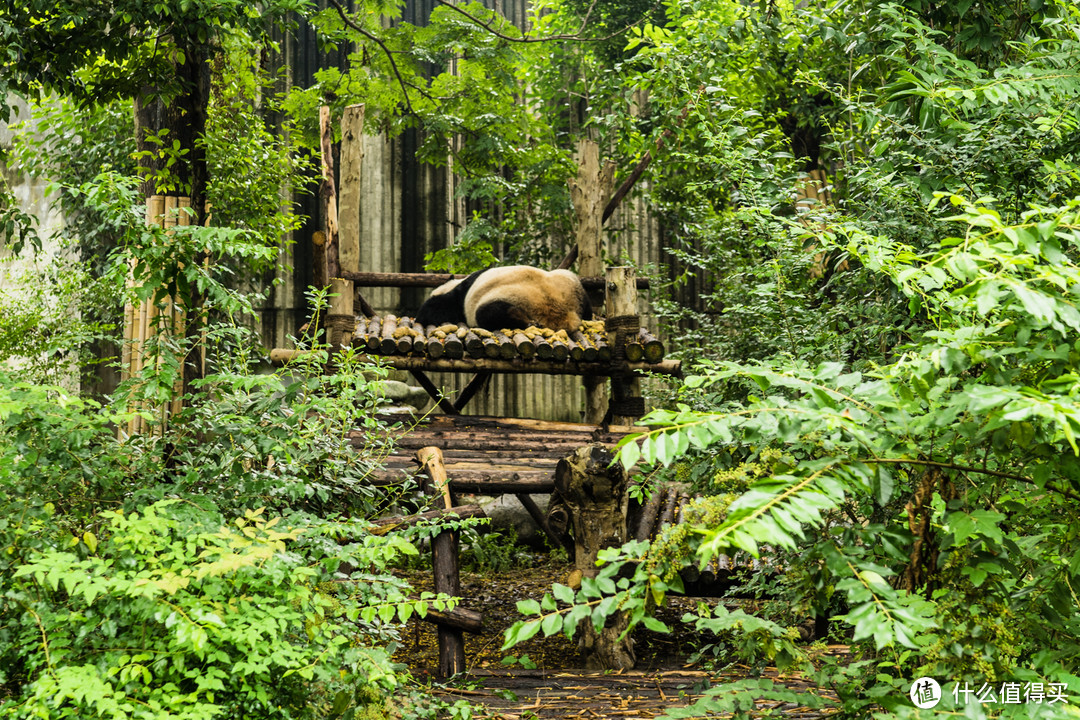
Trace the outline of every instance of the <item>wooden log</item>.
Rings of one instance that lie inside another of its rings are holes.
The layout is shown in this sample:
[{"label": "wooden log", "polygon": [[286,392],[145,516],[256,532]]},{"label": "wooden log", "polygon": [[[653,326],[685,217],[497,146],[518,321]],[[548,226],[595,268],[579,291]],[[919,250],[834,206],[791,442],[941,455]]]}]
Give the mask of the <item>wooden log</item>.
[{"label": "wooden log", "polygon": [[659,520],[659,525],[658,532],[662,530],[667,526],[673,524],[675,508],[678,500],[678,489],[669,486],[667,490],[664,508]]},{"label": "wooden log", "polygon": [[393,315],[383,315],[379,353],[385,355],[391,355],[395,353],[397,349],[397,344],[393,335],[397,327],[397,318]]},{"label": "wooden log", "polygon": [[445,355],[451,360],[460,360],[465,355],[465,348],[461,338],[456,335],[448,335],[443,343]]},{"label": "wooden log", "polygon": [[474,332],[470,330],[465,336],[464,341],[466,351],[470,357],[477,358],[485,357],[485,353],[482,339]]},{"label": "wooden log", "polygon": [[534,342],[536,353],[536,357],[541,360],[548,361],[552,360],[554,356],[554,349],[550,340],[546,338],[536,338]]},{"label": "wooden log", "polygon": [[345,344],[351,345],[356,323],[356,318],[353,308],[353,290],[351,282],[337,277],[331,277],[330,282],[331,291],[330,298],[330,304],[326,318],[327,324],[327,339],[332,348],[337,348]]},{"label": "wooden log", "polygon": [[625,344],[625,357],[627,361],[634,362],[642,361],[644,357],[644,346],[640,341],[638,336],[635,336]]},{"label": "wooden log", "polygon": [[533,342],[524,333],[518,332],[513,335],[512,340],[520,357],[526,360],[531,359],[536,353],[536,347]]},{"label": "wooden log", "polygon": [[365,346],[368,353],[377,353],[381,345],[381,318],[375,317],[369,321],[367,328],[367,336]]},{"label": "wooden log", "polygon": [[578,345],[582,351],[582,355],[581,360],[588,362],[593,362],[597,360],[598,353],[595,346],[586,335],[579,330],[574,332],[571,337]]},{"label": "wooden log", "polygon": [[505,360],[510,360],[517,356],[518,350],[514,342],[503,333],[499,332],[496,337],[499,345],[499,351],[498,358]]},{"label": "wooden log", "polygon": [[489,359],[498,359],[500,355],[499,344],[497,340],[492,337],[486,337],[482,339],[483,347],[483,356]]},{"label": "wooden log", "polygon": [[428,325],[426,328],[427,343],[426,344],[426,352],[429,358],[437,359],[443,356],[445,352],[445,346],[443,342],[434,335],[435,325]]},{"label": "wooden log", "polygon": [[655,525],[664,494],[664,485],[654,486],[648,501],[642,511],[635,534],[635,540],[640,541],[645,541],[650,539]]},{"label": "wooden log", "polygon": [[570,360],[574,362],[579,362],[583,360],[584,356],[584,348],[579,344],[573,340],[568,343],[569,355]]},{"label": "wooden log", "polygon": [[416,457],[421,467],[422,471],[426,473],[430,482],[429,487],[431,492],[440,497],[443,502],[442,508],[450,509],[453,505],[448,478],[441,449],[433,446],[427,446],[417,450]]},{"label": "wooden log", "polygon": [[480,634],[483,630],[483,617],[481,612],[460,607],[456,607],[452,610],[439,611],[429,607],[426,614],[421,620],[442,626],[444,625],[474,634]]},{"label": "wooden log", "polygon": [[558,340],[552,340],[551,343],[553,350],[553,360],[556,362],[565,362],[570,354],[570,347],[565,343]]},{"label": "wooden log", "polygon": [[[532,373],[556,375],[588,375],[606,377],[616,374],[646,372],[681,377],[681,361],[668,359],[658,364],[586,362],[573,364],[548,361],[516,359],[510,360],[480,358],[476,359],[463,359],[464,348],[460,341],[454,342],[449,338],[444,343],[445,357],[435,359],[428,357],[415,357],[392,355],[384,358],[383,365],[402,370],[425,370],[433,372],[471,372],[484,371],[496,373]],[[451,349],[456,349],[458,357],[451,356]]]},{"label": "wooden log", "polygon": [[651,363],[658,363],[662,361],[665,353],[665,349],[663,343],[646,329],[642,328],[639,333],[639,337],[644,349],[644,361]]},{"label": "wooden log", "polygon": [[597,361],[602,364],[605,363],[609,363],[612,359],[613,355],[611,346],[608,343],[604,342],[598,344],[596,348],[597,352]]},{"label": "wooden log", "polygon": [[413,336],[411,352],[414,354],[421,355],[425,354],[429,338],[425,333],[425,329],[414,323],[413,328],[416,334]]},{"label": "wooden log", "polygon": [[378,519],[373,522],[376,527],[372,529],[372,534],[384,535],[394,530],[407,528],[426,521],[441,519],[462,520],[466,519],[487,517],[484,509],[477,505],[465,505],[447,509],[438,509],[422,513],[405,516]]},{"label": "wooden log", "polygon": [[[403,355],[410,353],[413,347],[413,337],[411,333],[401,335],[396,340],[396,352]],[[411,318],[399,318],[398,323],[398,328],[410,328],[412,323]]]}]

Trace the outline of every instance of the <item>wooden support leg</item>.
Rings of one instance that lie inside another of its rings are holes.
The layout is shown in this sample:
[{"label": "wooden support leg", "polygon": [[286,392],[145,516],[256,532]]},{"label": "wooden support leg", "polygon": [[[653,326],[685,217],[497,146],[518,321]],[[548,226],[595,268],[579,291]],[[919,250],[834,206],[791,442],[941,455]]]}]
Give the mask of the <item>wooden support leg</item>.
[{"label": "wooden support leg", "polygon": [[[461,535],[456,531],[443,531],[432,541],[435,592],[457,597],[461,594],[458,563]],[[438,677],[445,679],[465,671],[464,632],[461,628],[440,623],[438,630],[439,660]],[[445,510],[453,506],[449,485],[441,450],[436,447],[425,447],[417,451],[417,457],[425,468]]]},{"label": "wooden support leg", "polygon": [[[601,548],[620,546],[626,539],[626,474],[620,463],[614,463],[611,451],[598,443],[578,449],[572,456],[560,460],[557,466],[555,480],[557,489],[571,511],[575,545],[575,565],[584,577],[597,577],[596,559]],[[627,613],[616,613],[599,633],[594,630],[592,623],[584,623],[582,642],[587,669],[628,669],[634,667],[635,657],[632,638],[619,638],[629,625]]]},{"label": "wooden support leg", "polygon": [[491,375],[489,372],[477,372],[455,400],[453,405],[459,414],[468,402],[485,386]]},{"label": "wooden support leg", "polygon": [[440,391],[421,369],[410,369],[410,372],[420,385],[447,415],[460,415],[460,413],[453,403],[443,397]]},{"label": "wooden support leg", "polygon": [[562,543],[550,526],[545,516],[538,506],[529,494],[525,493],[516,493],[515,495],[540,529],[545,533],[553,549],[561,547],[566,547],[569,553],[573,551],[573,545],[566,546]]}]

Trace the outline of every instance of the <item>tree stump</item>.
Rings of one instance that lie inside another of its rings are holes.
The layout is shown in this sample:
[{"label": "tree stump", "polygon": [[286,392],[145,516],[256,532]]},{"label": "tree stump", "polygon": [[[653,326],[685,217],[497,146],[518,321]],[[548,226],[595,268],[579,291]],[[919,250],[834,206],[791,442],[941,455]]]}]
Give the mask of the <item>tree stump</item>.
[{"label": "tree stump", "polygon": [[[596,560],[600,549],[621,545],[626,541],[627,475],[621,464],[612,464],[614,457],[608,449],[597,443],[577,449],[573,455],[558,461],[555,477],[556,487],[570,511],[575,545],[575,566],[585,578],[598,575]],[[598,634],[590,622],[586,622],[582,635],[582,647],[588,669],[630,669],[636,662],[631,638],[617,639],[627,629],[628,619],[624,612],[611,617],[603,629]]]}]

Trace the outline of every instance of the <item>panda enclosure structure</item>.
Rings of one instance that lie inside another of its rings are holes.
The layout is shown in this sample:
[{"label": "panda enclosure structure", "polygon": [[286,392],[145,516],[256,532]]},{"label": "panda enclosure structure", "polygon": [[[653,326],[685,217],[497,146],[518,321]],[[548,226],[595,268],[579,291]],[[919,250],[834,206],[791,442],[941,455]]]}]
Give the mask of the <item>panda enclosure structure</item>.
[{"label": "panda enclosure structure", "polygon": [[[597,551],[636,536],[650,536],[654,524],[674,523],[689,500],[676,490],[654,493],[655,502],[639,510],[632,531],[627,529],[627,473],[611,466],[611,447],[634,429],[633,422],[645,412],[638,376],[645,372],[678,376],[680,362],[664,359],[664,344],[640,323],[637,289],[645,286],[630,267],[602,268],[603,221],[610,216],[628,187],[613,194],[613,167],[600,165],[597,144],[584,141],[579,148],[579,174],[571,188],[576,212],[577,244],[561,265],[577,267],[596,308],[604,307],[605,318],[568,333],[538,328],[496,333],[479,328],[418,326],[410,317],[377,312],[365,298],[368,288],[435,287],[452,276],[360,270],[363,243],[357,209],[363,190],[363,106],[352,106],[343,112],[338,187],[334,171],[329,108],[321,108],[320,121],[323,139],[323,179],[320,189],[324,230],[313,238],[314,285],[332,288],[331,306],[324,320],[332,353],[347,345],[385,365],[410,373],[443,411],[395,438],[394,451],[370,482],[385,486],[418,480],[441,513],[473,518],[483,514],[476,506],[461,506],[457,494],[515,495],[553,544],[565,544],[584,576],[594,576]],[[495,375],[581,376],[585,387],[586,423],[461,415],[464,408]],[[465,670],[463,632],[476,630],[480,614],[461,608],[461,612],[433,619],[439,624],[440,675],[447,677]],[[457,531],[444,531],[433,541],[435,590],[458,596]],[[606,631],[587,640],[589,661],[598,667],[627,668],[634,664],[630,643]],[[428,372],[464,374],[472,377],[452,400],[444,395]],[[530,495],[555,492],[550,513],[545,516]],[[285,363],[299,351],[279,348],[270,353],[274,362]],[[411,517],[386,520],[386,529],[421,518]],[[604,398],[610,382],[610,400]]]}]

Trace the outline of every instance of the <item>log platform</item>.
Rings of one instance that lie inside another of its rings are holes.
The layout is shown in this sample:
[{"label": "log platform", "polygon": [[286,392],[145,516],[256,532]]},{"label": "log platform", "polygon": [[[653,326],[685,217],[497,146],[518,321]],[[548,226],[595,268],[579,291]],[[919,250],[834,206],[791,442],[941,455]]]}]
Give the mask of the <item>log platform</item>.
[{"label": "log platform", "polygon": [[[436,415],[411,429],[395,435],[393,452],[385,458],[383,468],[368,478],[369,483],[382,486],[396,484],[421,473],[415,454],[420,448],[437,447],[442,451],[450,489],[454,493],[490,495],[551,493],[554,489],[554,473],[558,461],[582,446],[597,442],[612,448],[624,435],[645,429],[638,427],[597,425],[477,416]],[[362,448],[367,441],[361,432],[353,431],[350,436],[354,444]]]}]

